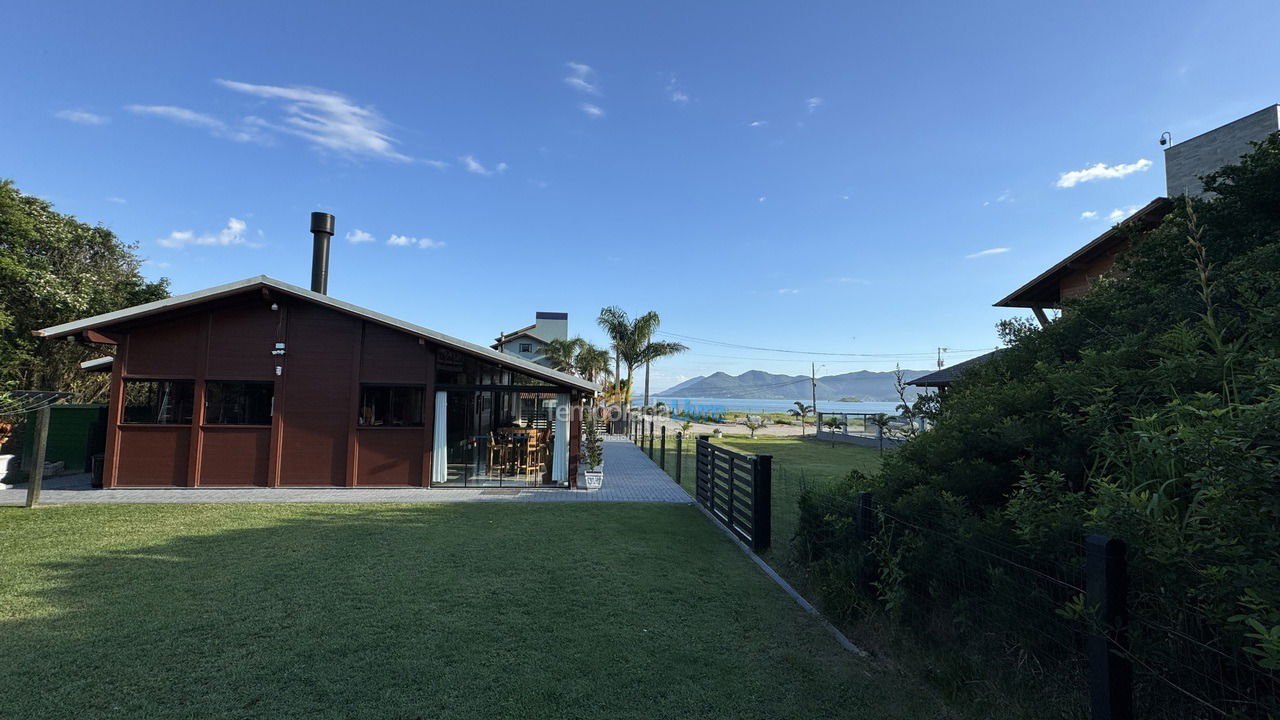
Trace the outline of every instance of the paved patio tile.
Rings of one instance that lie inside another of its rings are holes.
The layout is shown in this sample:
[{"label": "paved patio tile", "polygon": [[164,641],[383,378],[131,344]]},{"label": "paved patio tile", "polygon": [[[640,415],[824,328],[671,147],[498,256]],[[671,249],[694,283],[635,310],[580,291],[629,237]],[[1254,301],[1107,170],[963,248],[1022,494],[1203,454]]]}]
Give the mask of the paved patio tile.
[{"label": "paved patio tile", "polygon": [[[520,502],[636,502],[691,504],[690,496],[646,456],[644,452],[622,436],[605,436],[604,447],[606,472],[604,485],[600,490],[547,488],[523,489],[515,494],[486,494],[482,488],[176,488],[102,490],[90,488],[88,475],[48,478],[41,493],[41,504],[129,504],[133,503],[210,504],[298,502],[303,503],[385,503]],[[0,505],[21,505],[25,500],[25,485],[0,491]]]}]

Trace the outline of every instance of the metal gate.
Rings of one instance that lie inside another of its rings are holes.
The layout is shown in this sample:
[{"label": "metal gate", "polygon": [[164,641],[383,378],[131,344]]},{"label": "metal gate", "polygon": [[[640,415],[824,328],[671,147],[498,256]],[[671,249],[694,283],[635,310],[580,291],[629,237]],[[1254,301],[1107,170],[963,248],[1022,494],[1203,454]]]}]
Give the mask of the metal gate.
[{"label": "metal gate", "polygon": [[696,462],[696,500],[719,521],[750,546],[758,554],[769,547],[771,532],[771,475],[772,457],[768,455],[748,455],[731,451],[712,444],[707,436],[700,436],[697,441]]}]

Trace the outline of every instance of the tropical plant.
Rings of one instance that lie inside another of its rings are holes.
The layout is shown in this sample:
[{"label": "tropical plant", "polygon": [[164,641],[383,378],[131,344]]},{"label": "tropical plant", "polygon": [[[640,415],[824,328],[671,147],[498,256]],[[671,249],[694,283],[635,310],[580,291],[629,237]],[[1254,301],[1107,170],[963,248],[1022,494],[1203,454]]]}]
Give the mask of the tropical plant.
[{"label": "tropical plant", "polygon": [[741,422],[750,432],[751,437],[754,438],[756,431],[766,425],[766,423],[764,419],[758,416],[746,415]]},{"label": "tropical plant", "polygon": [[611,376],[609,351],[582,340],[573,359],[574,371],[580,376],[591,382],[597,382]]},{"label": "tropical plant", "polygon": [[121,241],[108,228],[88,225],[56,211],[48,201],[21,193],[10,181],[0,181],[0,389],[67,390],[77,392],[85,403],[103,398],[106,384],[103,375],[82,373],[78,363],[104,353],[86,345],[68,342],[48,342],[32,336],[34,330],[167,297],[168,281],[149,282],[139,273],[142,262],[135,254],[136,246]]},{"label": "tropical plant", "polygon": [[576,337],[569,339],[553,339],[546,342],[542,349],[542,356],[552,369],[562,372],[573,372],[575,368],[575,361],[584,342],[581,338]]},{"label": "tropical plant", "polygon": [[799,420],[801,424],[802,436],[804,436],[806,420],[809,415],[815,412],[815,408],[811,405],[807,405],[801,401],[794,401],[795,408],[788,410],[788,413]]},{"label": "tropical plant", "polygon": [[[842,427],[843,423],[840,417],[833,415],[829,415],[822,419],[822,425],[826,427],[833,435],[836,432]],[[833,436],[831,443],[833,448],[835,445],[835,441]]]},{"label": "tropical plant", "polygon": [[645,369],[645,384],[641,405],[648,406],[650,366],[656,360],[685,351],[687,347],[680,343],[652,340],[660,324],[660,318],[656,312],[650,311],[634,319],[630,318],[626,312],[616,306],[609,306],[601,310],[597,322],[610,337],[615,359],[615,374],[621,375],[621,365],[625,364],[627,368],[626,380],[630,386],[635,368],[644,365]]}]

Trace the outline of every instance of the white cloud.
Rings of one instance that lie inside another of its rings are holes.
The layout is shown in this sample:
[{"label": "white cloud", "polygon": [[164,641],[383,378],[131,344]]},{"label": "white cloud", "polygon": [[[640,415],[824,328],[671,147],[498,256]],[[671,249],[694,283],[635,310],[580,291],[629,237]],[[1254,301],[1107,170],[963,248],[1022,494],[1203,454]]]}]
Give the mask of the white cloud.
[{"label": "white cloud", "polygon": [[71,122],[84,125],[102,125],[111,122],[109,117],[82,110],[74,109],[67,109],[56,112],[55,116],[61,119]]},{"label": "white cloud", "polygon": [[127,203],[127,200],[123,198],[114,196],[106,198],[106,201],[111,203],[118,204],[122,205]]},{"label": "white cloud", "polygon": [[[219,79],[217,83],[227,89],[265,99],[280,101],[283,117],[277,122],[256,118],[245,118],[249,124],[300,137],[319,148],[345,156],[373,158],[405,163],[414,159],[396,150],[397,140],[384,132],[387,122],[374,108],[357,104],[340,93],[322,89],[299,86],[280,86],[262,85]],[[439,161],[426,161],[439,167]]]},{"label": "white cloud", "polygon": [[197,235],[192,230],[173,231],[168,236],[158,239],[158,243],[164,247],[179,248],[190,245],[219,246],[239,245],[245,243],[244,232],[247,223],[239,219],[233,217],[228,220],[227,226],[217,233]]},{"label": "white cloud", "polygon": [[767,196],[760,196],[756,199],[758,203],[762,203],[766,201],[767,200]]},{"label": "white cloud", "polygon": [[679,103],[685,103],[689,102],[690,98],[687,94],[679,90],[675,90],[671,92],[671,101]]},{"label": "white cloud", "polygon": [[1133,205],[1123,208],[1117,208],[1109,213],[1107,219],[1113,222],[1117,222],[1126,219],[1135,213],[1139,208],[1138,206]]},{"label": "white cloud", "polygon": [[424,249],[436,249],[445,247],[446,243],[442,241],[436,241],[430,238],[418,238],[402,235],[392,234],[388,240],[388,245],[400,247],[418,247]]},{"label": "white cloud", "polygon": [[594,83],[595,71],[589,65],[573,62],[569,62],[565,65],[569,68],[570,74],[563,79],[565,83],[577,90],[591,94],[599,95],[599,87]]},{"label": "white cloud", "polygon": [[486,167],[477,160],[474,156],[469,155],[461,158],[460,159],[467,171],[476,174],[488,176],[505,173],[509,166],[504,162],[499,163],[491,169]]},{"label": "white cloud", "polygon": [[1000,247],[996,248],[991,248],[982,250],[965,256],[966,259],[972,259],[1009,252],[1010,248]]},{"label": "white cloud", "polygon": [[590,103],[583,103],[580,107],[581,110],[590,117],[595,118],[602,118],[605,114],[604,110],[598,106]]},{"label": "white cloud", "polygon": [[763,127],[769,125],[768,121],[753,121],[747,124],[750,127]]},{"label": "white cloud", "polygon": [[1071,171],[1062,173],[1056,183],[1057,187],[1064,188],[1069,188],[1081,183],[1102,179],[1121,178],[1136,172],[1145,172],[1152,166],[1152,162],[1144,158],[1133,163],[1110,166],[1103,163],[1098,163],[1080,170]]},{"label": "white cloud", "polygon": [[993,203],[1000,204],[1010,203],[1014,201],[1011,191],[1007,190],[999,195],[993,200],[983,202],[983,206],[988,206]]},{"label": "white cloud", "polygon": [[1095,211],[1084,211],[1080,214],[1081,219],[1089,220],[1096,219],[1099,214]]},{"label": "white cloud", "polygon": [[154,116],[191,127],[207,131],[215,136],[239,142],[267,142],[268,138],[261,130],[253,125],[254,118],[246,118],[243,126],[234,128],[218,118],[183,107],[159,105],[150,106],[138,105],[128,105],[125,110],[136,114]]},{"label": "white cloud", "polygon": [[817,96],[808,98],[805,102],[807,110],[810,114],[814,112],[825,103],[823,98]]},{"label": "white cloud", "polygon": [[870,284],[868,280],[864,278],[848,276],[845,276],[836,278],[836,282],[843,284],[869,285]]},{"label": "white cloud", "polygon": [[360,229],[353,229],[346,234],[346,240],[354,244],[373,242],[375,238],[372,234]]},{"label": "white cloud", "polygon": [[778,294],[786,295],[791,294],[799,294],[801,290],[792,288],[783,288],[778,290]]}]

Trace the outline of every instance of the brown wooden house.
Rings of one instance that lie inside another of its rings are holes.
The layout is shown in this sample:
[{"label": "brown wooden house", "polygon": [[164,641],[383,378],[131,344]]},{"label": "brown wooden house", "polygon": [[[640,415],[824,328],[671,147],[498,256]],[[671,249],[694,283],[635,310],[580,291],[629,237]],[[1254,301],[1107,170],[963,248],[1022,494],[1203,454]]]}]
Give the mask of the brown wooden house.
[{"label": "brown wooden house", "polygon": [[464,341],[264,276],[260,276],[37,331],[39,336],[115,346],[114,358],[89,363],[112,373],[103,485],[107,487],[355,487],[576,486],[582,399],[596,392],[596,385],[520,358]]},{"label": "brown wooden house", "polygon": [[1134,234],[1147,232],[1159,225],[1166,215],[1172,211],[1173,205],[1169,198],[1157,198],[1006,297],[995,303],[995,307],[1014,307],[1031,309],[1042,326],[1049,324],[1045,309],[1061,309],[1063,301],[1083,296],[1101,278],[1110,273],[1119,254],[1125,250]]}]

